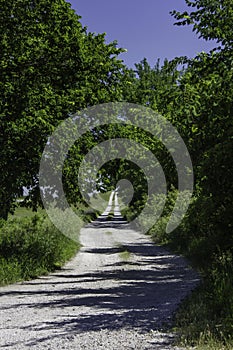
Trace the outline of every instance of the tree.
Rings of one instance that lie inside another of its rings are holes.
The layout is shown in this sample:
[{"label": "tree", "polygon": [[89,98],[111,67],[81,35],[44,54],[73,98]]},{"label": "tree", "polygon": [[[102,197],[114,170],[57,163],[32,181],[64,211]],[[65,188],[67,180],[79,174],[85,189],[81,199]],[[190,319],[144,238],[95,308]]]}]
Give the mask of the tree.
[{"label": "tree", "polygon": [[[219,1],[198,0],[194,1],[185,1],[192,10],[181,13],[174,11],[172,13],[178,21],[176,25],[193,25],[193,30],[206,40],[216,40],[216,48],[208,53],[201,53],[191,60],[186,57],[178,58],[171,62],[165,62],[162,67],[157,63],[154,68],[150,67],[146,59],[136,65],[136,70],[130,72],[131,88],[127,88],[126,98],[151,107],[168,118],[178,130],[185,142],[190,152],[194,167],[196,184],[196,194],[198,201],[194,204],[192,214],[188,219],[191,225],[189,236],[190,240],[199,234],[207,237],[212,236],[214,242],[214,237],[219,236],[216,240],[215,251],[220,241],[220,247],[232,245],[232,203],[233,199],[231,174],[233,170],[230,160],[232,156],[233,114],[232,96],[233,92],[233,65],[232,32],[233,6],[232,1]],[[168,175],[172,166],[167,155],[161,156],[164,172]],[[178,63],[185,63],[185,69],[179,72],[177,68]],[[155,143],[155,151],[163,155],[163,151],[159,151],[159,145]],[[170,179],[174,181],[174,175]]]},{"label": "tree", "polygon": [[231,50],[233,42],[233,30],[232,26],[233,16],[233,5],[231,0],[193,0],[195,1],[185,0],[188,7],[194,8],[197,10],[190,12],[190,13],[186,11],[182,13],[176,11],[172,11],[171,14],[178,20],[177,25],[193,25],[193,31],[200,35],[198,37],[208,40],[216,40],[220,44],[223,49]]},{"label": "tree", "polygon": [[0,0],[1,11],[0,26],[0,73],[1,77],[0,88],[1,97],[0,106],[0,146],[1,150],[0,167],[1,172],[0,195],[0,216],[6,219],[9,212],[13,209],[16,198],[22,194],[24,185],[31,189],[31,198],[38,198],[38,173],[40,157],[48,137],[60,121],[82,108],[99,103],[117,100],[121,98],[121,83],[124,66],[117,56],[124,50],[117,48],[116,42],[106,45],[104,34],[96,35],[89,33],[82,26],[77,15],[64,0],[11,0],[7,2]]},{"label": "tree", "polygon": [[179,84],[179,91],[174,106],[174,121],[179,130],[189,147],[195,171],[197,198],[192,207],[186,222],[187,227],[189,227],[186,239],[192,245],[194,241],[197,246],[197,251],[208,254],[209,266],[218,258],[225,254],[232,256],[232,249],[233,237],[232,233],[233,197],[233,192],[231,175],[233,171],[232,161],[233,109],[232,99],[233,91],[233,45],[232,34],[233,6],[232,2],[227,0],[217,1],[197,0],[195,1],[186,1],[187,5],[192,8],[192,12],[181,13],[174,11],[172,13],[178,21],[176,25],[193,25],[193,30],[206,40],[216,40],[216,48],[208,53],[201,53],[193,59],[187,60],[188,66]]},{"label": "tree", "polygon": [[176,115],[176,121],[180,126],[190,147],[195,164],[202,163],[206,153],[211,152],[211,149],[218,149],[217,145],[224,144],[224,150],[227,142],[229,146],[229,152],[231,147],[229,142],[232,138],[233,128],[232,112],[233,112],[232,100],[233,88],[232,80],[233,76],[233,33],[231,24],[233,19],[233,5],[231,1],[225,0],[219,1],[195,0],[197,1],[186,1],[188,6],[196,9],[196,11],[180,13],[176,11],[172,12],[173,16],[180,21],[175,24],[180,25],[193,24],[193,30],[206,40],[216,40],[221,46],[217,47],[209,53],[202,53],[193,59],[189,61],[188,68],[180,82],[180,92],[175,105]]},{"label": "tree", "polygon": [[169,62],[166,58],[161,66],[159,58],[154,67],[151,68],[145,57],[141,62],[135,64],[135,70],[131,70],[129,73],[128,79],[125,85],[126,89],[124,96],[128,102],[133,102],[150,107],[151,108],[164,116],[169,117],[170,113],[170,107],[177,90],[177,82],[182,73],[182,72],[177,69],[177,62]]}]

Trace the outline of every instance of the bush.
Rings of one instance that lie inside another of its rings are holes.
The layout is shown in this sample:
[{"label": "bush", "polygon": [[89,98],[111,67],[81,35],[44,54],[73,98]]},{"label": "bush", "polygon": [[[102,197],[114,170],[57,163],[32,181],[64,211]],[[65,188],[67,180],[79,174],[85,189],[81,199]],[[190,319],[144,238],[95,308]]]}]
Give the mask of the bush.
[{"label": "bush", "polygon": [[[138,230],[141,227],[150,227],[148,233],[156,243],[168,243],[171,239],[171,234],[166,233],[166,228],[169,221],[170,221],[172,212],[177,201],[178,190],[173,187],[167,194],[160,194],[154,195],[151,199],[148,207],[147,212],[140,216],[138,221],[139,223]],[[183,191],[182,198],[179,202],[179,207],[175,209],[177,209],[177,214],[180,215],[183,211],[183,207],[189,199],[189,195],[188,191]],[[123,212],[129,221],[138,216],[139,212],[130,207]],[[174,223],[178,220],[174,215],[172,219]],[[140,210],[142,210],[142,203],[139,204]],[[155,217],[159,217],[159,218],[155,223]],[[159,216],[162,210],[162,214]]]}]

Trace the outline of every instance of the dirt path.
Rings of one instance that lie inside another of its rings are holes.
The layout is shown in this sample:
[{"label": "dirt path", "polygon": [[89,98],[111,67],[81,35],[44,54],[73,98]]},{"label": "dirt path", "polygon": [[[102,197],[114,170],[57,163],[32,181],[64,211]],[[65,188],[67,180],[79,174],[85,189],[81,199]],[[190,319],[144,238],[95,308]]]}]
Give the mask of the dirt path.
[{"label": "dirt path", "polygon": [[[178,348],[172,345],[175,335],[160,330],[169,326],[173,314],[181,300],[194,288],[198,281],[198,275],[189,268],[183,258],[172,255],[162,248],[154,245],[149,238],[131,229],[120,213],[116,191],[110,197],[108,205],[105,211],[97,220],[81,230],[80,239],[82,246],[81,250],[74,259],[61,270],[48,276],[39,278],[29,282],[20,283],[0,288],[0,349],[46,349],[50,350],[69,349],[77,350],[86,349],[124,350],[131,349],[158,349],[165,350]],[[114,212],[114,217],[109,222],[108,217],[110,212]]]},{"label": "dirt path", "polygon": [[103,349],[107,350],[122,349],[177,349],[171,345],[174,336],[159,331],[164,324],[170,321],[173,313],[179,303],[195,285],[197,281],[197,275],[187,267],[185,260],[169,253],[159,247],[154,246],[147,237],[127,228],[125,224],[123,229],[117,228],[100,228],[92,227],[81,229],[81,242],[83,246],[79,254],[60,271],[32,281],[0,288],[0,325],[1,329],[0,344],[1,349]]}]

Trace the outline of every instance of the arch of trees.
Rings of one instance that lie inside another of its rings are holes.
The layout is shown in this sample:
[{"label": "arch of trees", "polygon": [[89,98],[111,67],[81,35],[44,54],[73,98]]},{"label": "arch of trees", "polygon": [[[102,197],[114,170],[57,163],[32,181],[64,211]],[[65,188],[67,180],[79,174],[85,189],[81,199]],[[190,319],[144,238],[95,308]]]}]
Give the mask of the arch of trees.
[{"label": "arch of trees", "polygon": [[[127,69],[118,57],[124,50],[117,47],[117,42],[106,44],[104,34],[94,35],[81,25],[79,17],[64,0],[8,0],[0,0],[1,15],[0,20],[0,171],[0,217],[6,220],[9,213],[13,211],[17,198],[22,195],[24,185],[30,190],[28,201],[35,209],[40,203],[38,176],[40,158],[48,137],[61,121],[82,108],[110,101],[126,101],[148,106],[166,117],[178,130],[185,141],[192,159],[195,173],[195,190],[194,199],[189,211],[181,226],[174,234],[180,243],[180,249],[191,253],[206,261],[208,255],[208,265],[215,264],[232,283],[227,269],[232,265],[233,234],[232,230],[233,202],[232,164],[233,148],[233,25],[233,0],[185,0],[191,11],[182,13],[175,11],[171,13],[177,21],[177,25],[190,25],[200,38],[216,41],[216,48],[208,53],[200,53],[196,58],[181,57],[170,62],[165,60],[161,66],[159,60],[152,68],[145,59],[135,65],[135,69]],[[83,142],[72,149],[64,169],[64,183],[70,201],[74,203],[79,197],[79,190],[73,180],[82,156],[92,147],[103,139],[103,130],[94,134],[89,134]],[[140,187],[144,180],[136,181],[137,168],[128,171],[129,164],[116,161],[107,164],[102,170],[102,176],[107,190],[119,180],[122,170],[135,180],[135,193],[141,192]],[[157,144],[153,151],[164,161],[163,167],[167,173],[171,186],[176,184],[175,176],[169,169],[169,158],[164,149]],[[132,130],[105,128],[106,135],[132,135]],[[145,144],[154,144],[149,134],[141,133],[136,136]],[[132,206],[139,205],[144,199],[139,196],[134,198]],[[229,301],[229,310],[233,310],[232,296]],[[223,260],[225,265],[217,265]],[[183,64],[184,69],[178,69]]]}]

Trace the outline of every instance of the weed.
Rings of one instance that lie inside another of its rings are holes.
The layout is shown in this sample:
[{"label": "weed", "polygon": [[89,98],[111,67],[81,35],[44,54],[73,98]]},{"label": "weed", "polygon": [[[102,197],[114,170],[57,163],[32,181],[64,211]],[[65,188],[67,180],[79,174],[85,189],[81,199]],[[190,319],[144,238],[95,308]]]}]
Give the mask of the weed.
[{"label": "weed", "polygon": [[131,256],[131,254],[127,249],[122,251],[119,253],[121,259],[125,261],[129,260]]},{"label": "weed", "polygon": [[122,260],[129,260],[131,255],[131,253],[128,249],[127,247],[120,243],[117,243],[116,246],[117,247],[119,251],[119,255]]}]

